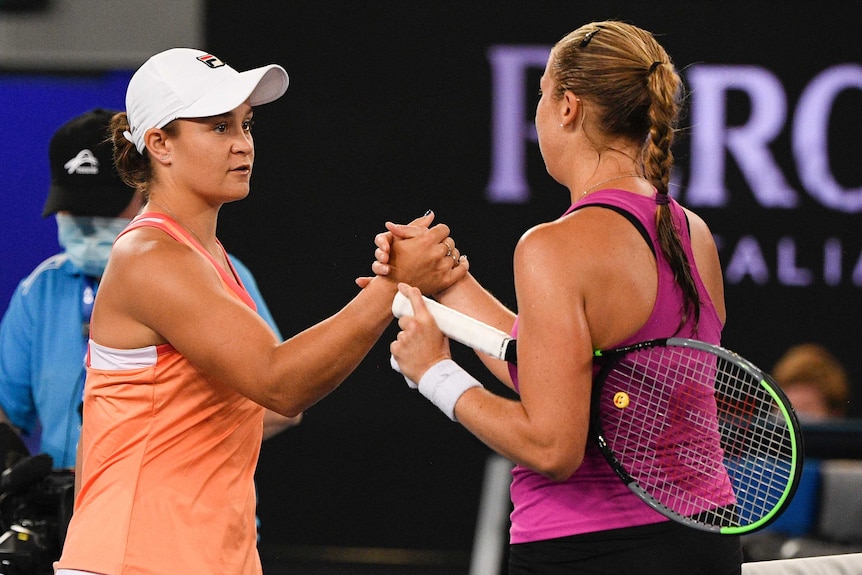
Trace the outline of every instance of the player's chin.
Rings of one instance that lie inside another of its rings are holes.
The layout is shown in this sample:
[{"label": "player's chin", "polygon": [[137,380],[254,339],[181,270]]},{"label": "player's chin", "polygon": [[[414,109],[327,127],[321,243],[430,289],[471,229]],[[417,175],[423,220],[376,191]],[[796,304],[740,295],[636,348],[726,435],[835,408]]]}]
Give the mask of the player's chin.
[{"label": "player's chin", "polygon": [[244,185],[234,185],[228,186],[226,203],[229,202],[236,201],[244,199],[249,195],[250,191],[250,187],[247,183]]}]

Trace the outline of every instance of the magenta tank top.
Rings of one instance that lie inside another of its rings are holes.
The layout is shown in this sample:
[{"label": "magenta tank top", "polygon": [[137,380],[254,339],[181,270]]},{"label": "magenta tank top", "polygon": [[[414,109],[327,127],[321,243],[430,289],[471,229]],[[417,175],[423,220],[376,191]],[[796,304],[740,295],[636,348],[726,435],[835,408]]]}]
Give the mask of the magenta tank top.
[{"label": "magenta tank top", "polygon": [[[667,520],[632,493],[613,471],[591,439],[587,443],[584,462],[570,478],[562,482],[556,482],[523,466],[517,466],[512,470],[511,498],[514,506],[511,516],[510,542],[514,544],[606,530],[650,524]],[[612,347],[618,347],[656,338],[675,337],[696,337],[693,317],[677,332],[683,298],[681,289],[675,284],[672,270],[660,251],[655,222],[656,205],[654,197],[647,197],[620,190],[609,189],[596,192],[573,204],[564,215],[590,205],[601,205],[625,215],[646,237],[657,259],[658,281],[656,301],[649,319],[640,330]],[[722,324],[697,270],[692,250],[687,219],[681,206],[672,200],[669,206],[676,225],[701,298],[701,309],[696,338],[716,345],[720,344]],[[518,386],[517,368],[510,364],[510,371],[516,390]],[[513,330],[513,336],[517,338],[517,318]]]}]

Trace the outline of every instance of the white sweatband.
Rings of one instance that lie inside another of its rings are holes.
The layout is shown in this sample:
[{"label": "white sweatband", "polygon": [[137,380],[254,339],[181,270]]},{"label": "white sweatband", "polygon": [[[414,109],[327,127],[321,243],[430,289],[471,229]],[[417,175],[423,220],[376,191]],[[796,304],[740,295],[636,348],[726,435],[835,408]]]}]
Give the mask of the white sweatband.
[{"label": "white sweatband", "polygon": [[437,363],[427,370],[420,380],[418,386],[419,392],[428,399],[453,421],[457,421],[454,411],[456,403],[464,392],[473,387],[483,387],[478,381],[451,359],[446,359]]},{"label": "white sweatband", "polygon": [[[395,359],[393,355],[390,355],[390,364],[393,370],[399,373],[402,373],[396,359]],[[417,389],[418,385],[413,381],[406,376],[403,376],[408,386],[412,389]]]}]

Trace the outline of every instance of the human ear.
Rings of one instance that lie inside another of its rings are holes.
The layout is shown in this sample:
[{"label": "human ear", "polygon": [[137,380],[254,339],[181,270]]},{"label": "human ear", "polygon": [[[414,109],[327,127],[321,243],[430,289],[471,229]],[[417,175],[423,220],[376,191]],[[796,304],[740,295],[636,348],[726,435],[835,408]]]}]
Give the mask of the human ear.
[{"label": "human ear", "polygon": [[559,110],[561,123],[562,126],[573,124],[577,118],[582,107],[581,99],[571,91],[568,90],[564,92],[563,96],[560,100],[560,106]]},{"label": "human ear", "polygon": [[144,142],[152,160],[165,164],[169,163],[171,157],[170,146],[167,139],[167,134],[163,129],[154,128],[147,131],[144,137]]}]

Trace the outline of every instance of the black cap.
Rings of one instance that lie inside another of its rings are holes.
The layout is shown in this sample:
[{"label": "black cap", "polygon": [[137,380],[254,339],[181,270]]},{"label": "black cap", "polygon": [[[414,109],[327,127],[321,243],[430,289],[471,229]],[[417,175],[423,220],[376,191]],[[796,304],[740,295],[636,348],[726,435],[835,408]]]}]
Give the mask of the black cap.
[{"label": "black cap", "polygon": [[129,205],[135,191],[120,179],[113,164],[112,144],[110,140],[109,123],[116,111],[97,108],[70,120],[60,127],[51,138],[49,149],[49,160],[52,180],[49,195],[41,215],[45,217],[59,211],[69,211],[74,215],[87,216],[116,217]]}]

